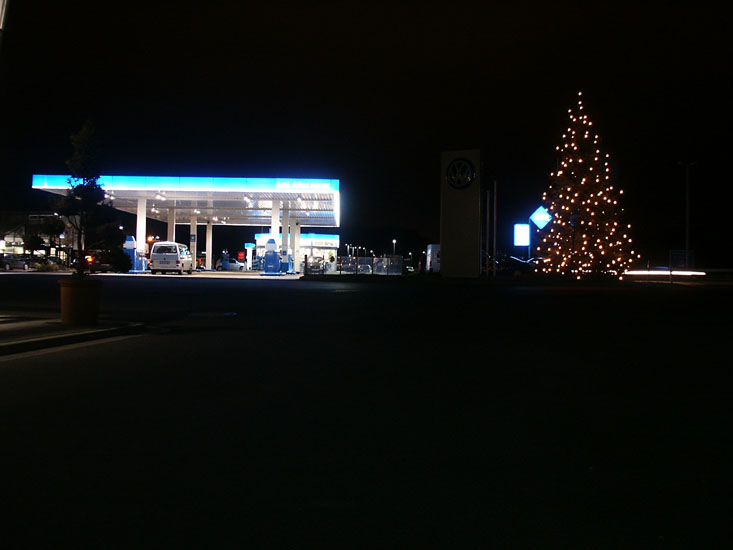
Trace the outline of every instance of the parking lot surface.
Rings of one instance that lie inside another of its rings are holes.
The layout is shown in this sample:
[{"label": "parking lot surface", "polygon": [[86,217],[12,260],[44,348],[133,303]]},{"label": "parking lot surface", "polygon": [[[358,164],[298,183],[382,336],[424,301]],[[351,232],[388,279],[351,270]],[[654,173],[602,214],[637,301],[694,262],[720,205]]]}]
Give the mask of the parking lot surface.
[{"label": "parking lot surface", "polygon": [[[614,285],[546,285],[409,282],[382,283],[228,277],[104,275],[101,323],[141,323],[146,329],[136,334],[6,356],[0,362],[0,388],[3,494],[11,509],[4,516],[4,538],[11,548],[73,541],[82,546],[126,547],[141,546],[294,547],[336,545],[353,548],[528,546],[556,544],[601,548],[665,546],[681,547],[721,540],[728,515],[729,428],[731,293],[727,286],[640,284]],[[2,274],[1,314],[53,318],[58,309],[58,278],[47,274]]]}]

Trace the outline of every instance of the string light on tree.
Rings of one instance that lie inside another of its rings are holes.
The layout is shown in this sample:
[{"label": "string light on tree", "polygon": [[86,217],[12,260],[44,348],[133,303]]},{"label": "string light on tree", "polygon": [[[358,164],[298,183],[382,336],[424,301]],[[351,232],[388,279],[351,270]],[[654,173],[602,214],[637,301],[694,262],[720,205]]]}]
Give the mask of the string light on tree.
[{"label": "string light on tree", "polygon": [[591,131],[593,124],[585,113],[581,93],[579,93],[577,108],[568,110],[569,123],[556,150],[560,156],[557,171],[550,174],[550,186],[543,194],[543,204],[552,216],[552,220],[541,233],[541,238],[537,251],[545,260],[537,270],[550,274],[558,274],[580,279],[589,275],[610,275],[622,278],[634,260],[640,257],[633,248],[633,242],[630,236],[631,225],[621,222],[623,209],[619,203],[624,191],[611,184],[610,155],[601,150],[599,136]]}]

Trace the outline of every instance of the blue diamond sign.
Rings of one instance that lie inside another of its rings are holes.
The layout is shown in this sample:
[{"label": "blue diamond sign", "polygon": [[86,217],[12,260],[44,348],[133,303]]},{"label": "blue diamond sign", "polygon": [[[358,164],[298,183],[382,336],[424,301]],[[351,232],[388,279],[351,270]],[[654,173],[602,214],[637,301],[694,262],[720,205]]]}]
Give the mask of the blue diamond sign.
[{"label": "blue diamond sign", "polygon": [[542,229],[552,220],[552,216],[547,209],[541,206],[536,209],[529,219],[540,229]]}]

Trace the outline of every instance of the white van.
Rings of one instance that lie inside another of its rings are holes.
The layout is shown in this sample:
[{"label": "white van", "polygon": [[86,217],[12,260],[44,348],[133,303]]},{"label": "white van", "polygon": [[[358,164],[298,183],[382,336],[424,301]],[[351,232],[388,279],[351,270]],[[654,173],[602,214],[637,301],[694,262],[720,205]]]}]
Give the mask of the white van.
[{"label": "white van", "polygon": [[158,272],[175,271],[183,274],[184,271],[191,275],[193,268],[193,262],[191,254],[187,246],[179,243],[167,241],[153,243],[150,255],[149,269],[153,275]]}]

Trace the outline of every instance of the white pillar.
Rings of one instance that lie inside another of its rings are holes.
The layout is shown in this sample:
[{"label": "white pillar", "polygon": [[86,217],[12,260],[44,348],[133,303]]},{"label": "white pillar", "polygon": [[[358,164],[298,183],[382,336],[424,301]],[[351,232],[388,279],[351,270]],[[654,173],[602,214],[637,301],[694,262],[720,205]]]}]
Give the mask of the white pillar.
[{"label": "white pillar", "polygon": [[169,208],[168,211],[167,237],[167,241],[175,241],[175,231],[176,215],[175,208]]},{"label": "white pillar", "polygon": [[289,230],[289,217],[290,215],[289,204],[285,201],[282,213],[282,250],[284,254],[287,254],[289,247],[290,249]]},{"label": "white pillar", "polygon": [[144,254],[145,252],[147,235],[146,234],[146,198],[139,198],[137,208],[137,216],[136,239],[136,247],[138,251]]},{"label": "white pillar", "polygon": [[197,241],[196,237],[197,233],[197,216],[192,214],[190,221],[190,230],[189,249],[191,253],[192,257],[193,265],[197,265]]},{"label": "white pillar", "polygon": [[288,223],[290,226],[290,246],[293,250],[293,256],[295,256],[295,225],[298,219],[297,213],[291,209],[290,214],[290,218],[288,218]]},{"label": "white pillar", "polygon": [[207,224],[206,231],[206,259],[205,266],[207,270],[212,269],[213,249],[213,226],[210,219]]},{"label": "white pillar", "polygon": [[275,239],[276,244],[277,242],[280,231],[280,204],[278,200],[273,200],[272,213],[271,228],[270,230],[271,238]]},{"label": "white pillar", "polygon": [[300,238],[301,228],[299,224],[296,220],[293,220],[292,230],[293,232],[293,244],[294,264],[296,272],[300,269],[300,261],[302,261],[300,250]]}]

